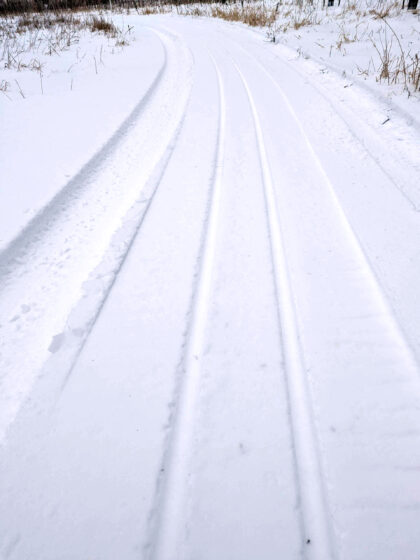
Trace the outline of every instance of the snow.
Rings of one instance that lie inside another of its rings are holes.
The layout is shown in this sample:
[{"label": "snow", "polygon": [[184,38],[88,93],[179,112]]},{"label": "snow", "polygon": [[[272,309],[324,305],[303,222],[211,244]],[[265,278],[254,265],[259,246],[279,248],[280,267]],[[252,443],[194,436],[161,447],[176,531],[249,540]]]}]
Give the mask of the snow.
[{"label": "snow", "polygon": [[419,51],[420,39],[419,15],[411,12],[399,10],[399,5],[393,4],[389,17],[384,20],[371,14],[375,9],[381,11],[387,4],[379,4],[367,1],[354,4],[358,9],[349,9],[349,3],[344,2],[340,8],[317,9],[314,17],[319,23],[314,26],[303,26],[297,30],[290,28],[282,32],[282,17],[271,32],[277,41],[295,51],[303,58],[313,60],[322,66],[322,71],[332,71],[346,78],[348,88],[356,84],[373,93],[384,101],[391,107],[397,107],[407,116],[409,121],[414,121],[419,125],[418,95],[411,86],[404,92],[404,82],[401,75],[395,84],[384,78],[380,79],[381,58],[385,46],[389,47],[390,64],[392,68],[401,55],[400,46],[403,50],[407,66]]},{"label": "snow", "polygon": [[[12,69],[4,71],[4,79],[11,85],[6,96],[1,96],[1,123],[0,156],[2,163],[2,181],[4,185],[13,185],[13,189],[2,189],[0,204],[5,211],[0,223],[0,247],[5,248],[27,224],[80,170],[103,146],[134,108],[139,99],[151,83],[162,60],[163,53],[156,47],[157,37],[152,33],[146,31],[132,38],[132,44],[122,49],[100,36],[81,36],[76,44],[56,55],[50,55],[30,52],[23,54],[21,64],[27,63],[35,54],[43,68],[42,76],[43,94],[41,90],[40,79],[38,72]],[[25,97],[21,97],[16,79]],[[95,71],[95,58],[97,62],[97,75]],[[147,53],[153,52],[153,58]]]},{"label": "snow", "polygon": [[[0,154],[2,185],[0,192],[0,555],[6,559],[151,558],[156,559],[275,558],[326,560],[417,559],[419,547],[420,405],[418,276],[420,269],[419,237],[420,132],[417,95],[358,76],[353,68],[363,61],[363,45],[352,44],[322,57],[337,22],[331,10],[321,25],[284,33],[281,41],[267,42],[265,32],[204,17],[113,15],[116,25],[131,31],[129,44],[119,49],[105,37],[86,33],[60,55],[38,54],[44,64],[42,92],[38,73],[4,69],[10,88],[0,98]],[[410,38],[413,14],[401,14],[393,22],[398,33]],[[377,31],[378,21],[363,21]]]},{"label": "snow", "polygon": [[[154,89],[159,83],[167,63],[164,45],[153,32],[145,30],[143,34],[149,38],[137,43],[141,53],[151,52],[139,70],[144,81],[137,93],[140,97],[126,118],[107,140],[79,170],[69,181],[55,183],[53,192],[43,191],[42,182],[37,204],[44,203],[32,220],[27,219],[20,235],[11,241],[2,254],[2,283],[1,308],[4,319],[1,346],[2,371],[9,372],[1,379],[5,403],[1,410],[2,426],[6,426],[37,374],[48,353],[53,337],[62,332],[68,321],[70,312],[83,293],[82,287],[91,272],[99,285],[89,289],[96,293],[101,292],[126,248],[127,238],[118,239],[112,244],[111,239],[122,225],[122,220],[134,203],[145,206],[150,187],[139,193],[138,185],[147,183],[163,155],[177,125],[178,115],[174,105],[168,115],[172,81],[183,76],[176,77],[178,61],[172,68],[173,75],[157,95],[148,103]],[[22,201],[26,206],[25,193],[29,189],[35,199],[36,190],[32,185],[32,175],[25,166],[16,187],[19,198],[10,204],[10,215],[24,220],[26,216],[22,211]],[[91,119],[82,113],[76,125],[68,126],[66,133],[74,133],[73,143],[77,143],[81,127]],[[58,165],[65,159],[67,146],[59,146],[57,159],[53,162]],[[15,148],[10,143],[3,148],[12,152],[8,158],[6,153],[3,161],[14,161]],[[67,109],[66,100],[57,96],[57,110]],[[140,158],[146,158],[139,170],[130,164]],[[86,325],[73,325],[72,331],[81,333]],[[57,175],[57,167],[49,165],[54,171],[45,184]],[[91,99],[101,95],[103,91],[93,91]],[[152,137],[151,132],[157,125],[160,132]],[[2,206],[6,217],[8,207],[5,201]],[[95,272],[95,268],[105,259],[101,269]],[[181,95],[178,100],[181,107],[185,101]],[[14,184],[11,175],[5,184]],[[6,167],[6,174],[17,166]],[[127,63],[126,71],[131,72],[133,68]],[[110,255],[104,254],[111,243]],[[43,166],[38,166],[38,173],[42,174]],[[135,53],[131,53],[130,61],[135,60]],[[108,127],[98,126],[103,132]],[[109,99],[109,106],[116,102]],[[9,191],[3,190],[4,197]]]}]

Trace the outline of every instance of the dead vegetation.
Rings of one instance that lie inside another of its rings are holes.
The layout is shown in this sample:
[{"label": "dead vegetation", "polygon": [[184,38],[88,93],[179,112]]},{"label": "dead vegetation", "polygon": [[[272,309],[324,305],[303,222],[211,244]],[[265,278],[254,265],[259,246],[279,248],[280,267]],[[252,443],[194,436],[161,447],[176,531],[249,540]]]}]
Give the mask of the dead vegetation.
[{"label": "dead vegetation", "polygon": [[167,4],[150,4],[152,5],[147,5],[142,8],[141,7],[140,13],[143,15],[150,15],[163,14],[168,13],[172,11],[172,7]]},{"label": "dead vegetation", "polygon": [[276,10],[268,8],[261,4],[242,6],[234,4],[236,5],[226,7],[222,6],[215,6],[211,8],[211,16],[223,19],[228,21],[241,22],[254,27],[264,27],[272,25],[276,18]]},{"label": "dead vegetation", "polygon": [[[280,0],[276,5],[267,5],[263,2],[233,3],[224,3],[209,5],[196,5],[192,6],[186,5],[176,7],[177,14],[196,17],[205,16],[213,17],[232,22],[239,22],[254,27],[259,27],[271,29],[275,25],[284,6],[283,6]],[[308,3],[297,5],[287,11],[288,21],[282,26],[281,31],[285,32],[290,28],[297,30],[304,26],[311,25],[315,25],[318,23],[314,7]]]},{"label": "dead vegetation", "polygon": [[6,92],[10,89],[10,85],[9,82],[3,79],[0,82],[0,92],[6,94]]},{"label": "dead vegetation", "polygon": [[420,59],[418,51],[412,54],[410,49],[403,48],[400,38],[385,17],[380,17],[384,25],[382,33],[379,33],[376,41],[372,35],[370,39],[374,49],[378,55],[380,62],[378,69],[377,81],[385,81],[390,85],[400,83],[404,84],[404,89],[407,93],[420,91]]},{"label": "dead vegetation", "polygon": [[42,59],[46,56],[58,55],[72,46],[79,43],[81,37],[87,33],[102,34],[115,46],[120,47],[129,44],[130,27],[124,31],[120,29],[108,18],[101,14],[75,14],[70,12],[48,13],[3,17],[0,24],[0,63],[3,68],[21,71],[27,69],[37,72],[42,76],[45,63]]},{"label": "dead vegetation", "polygon": [[[391,84],[402,84],[406,92],[419,91],[419,63],[418,40],[404,45],[389,22],[401,15],[403,8],[400,0],[334,0],[335,6],[329,6],[332,0],[279,0],[275,3],[264,0],[205,1],[195,2],[191,0],[121,0],[117,3],[103,0],[49,0],[62,5],[64,1],[68,10],[47,11],[0,18],[0,61],[5,67],[20,70],[27,68],[43,74],[43,62],[37,54],[57,54],[77,43],[82,33],[100,34],[113,41],[115,46],[123,46],[129,43],[130,27],[124,32],[116,26],[105,10],[92,14],[80,9],[85,5],[92,3],[110,7],[115,11],[127,10],[131,7],[141,14],[149,15],[173,12],[182,15],[196,17],[206,16],[265,29],[268,40],[275,42],[292,34],[299,38],[312,26],[327,25],[338,30],[325,45],[315,41],[322,48],[327,47],[331,56],[332,51],[339,51],[342,56],[347,56],[350,51],[358,48],[361,43],[372,51],[368,68],[358,69],[360,75],[367,77],[375,73],[378,80]],[[19,2],[36,7],[38,0],[7,0],[9,6],[17,6]],[[33,53],[30,59],[23,57],[23,53]],[[413,16],[418,20],[417,12],[412,10]],[[298,52],[303,52],[299,45]]]},{"label": "dead vegetation", "polygon": [[196,17],[203,16],[208,16],[217,18],[232,22],[240,22],[255,27],[263,27],[272,25],[276,18],[276,10],[268,8],[262,4],[250,4],[246,5],[232,4],[226,4],[224,5],[216,5],[199,7],[197,6],[191,7],[187,6],[176,11],[183,15],[191,15]]}]

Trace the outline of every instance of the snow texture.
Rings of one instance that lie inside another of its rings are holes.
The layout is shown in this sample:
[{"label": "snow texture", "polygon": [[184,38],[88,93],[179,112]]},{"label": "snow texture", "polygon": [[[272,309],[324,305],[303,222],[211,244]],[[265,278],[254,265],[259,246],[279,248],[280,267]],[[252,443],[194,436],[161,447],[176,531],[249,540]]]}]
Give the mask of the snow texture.
[{"label": "snow texture", "polygon": [[[51,63],[55,68],[38,91],[30,74],[18,77],[26,96],[0,96],[0,248],[0,557],[12,560],[218,559],[417,560],[420,548],[420,340],[419,274],[420,270],[420,142],[418,100],[393,105],[374,87],[368,89],[315,59],[298,56],[290,45],[266,42],[262,32],[207,18],[127,15],[135,40],[120,52],[108,53],[98,72],[81,66],[74,89],[68,87],[67,69],[76,52],[71,49]],[[99,42],[84,46],[97,52]]]}]

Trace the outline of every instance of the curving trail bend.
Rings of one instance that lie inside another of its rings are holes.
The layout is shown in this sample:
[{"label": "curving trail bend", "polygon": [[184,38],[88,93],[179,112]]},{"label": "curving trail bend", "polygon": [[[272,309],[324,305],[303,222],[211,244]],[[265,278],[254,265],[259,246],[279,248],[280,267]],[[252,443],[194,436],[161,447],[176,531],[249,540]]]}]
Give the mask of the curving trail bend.
[{"label": "curving trail bend", "polygon": [[[373,130],[368,150],[335,104],[251,32],[212,21],[155,17],[136,19],[159,37],[163,63],[144,98],[108,144],[0,255],[0,310],[5,318],[26,301],[22,313],[1,330],[2,398],[0,465],[0,556],[6,559],[132,559],[175,560],[199,559],[416,560],[420,546],[420,389],[416,273],[420,265],[414,243],[420,234],[419,214],[398,186],[397,164],[378,165]],[[16,375],[25,380],[26,394],[17,393]],[[420,177],[415,165],[410,175]]]}]

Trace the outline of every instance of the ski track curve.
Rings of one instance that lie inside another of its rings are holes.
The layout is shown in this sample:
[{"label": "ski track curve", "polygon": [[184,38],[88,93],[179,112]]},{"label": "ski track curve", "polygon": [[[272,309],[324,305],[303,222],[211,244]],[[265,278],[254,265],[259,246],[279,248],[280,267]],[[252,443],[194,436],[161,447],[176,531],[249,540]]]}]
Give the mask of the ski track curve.
[{"label": "ski track curve", "polygon": [[[53,354],[66,342],[71,342],[73,358],[68,358],[73,364],[113,284],[145,215],[171,155],[185,115],[188,97],[188,61],[191,54],[186,51],[176,54],[178,46],[162,32],[152,31],[158,36],[164,52],[164,61],[150,87],[131,113],[105,145],[29,224],[21,234],[0,256],[0,307],[2,316],[10,322],[2,324],[3,340],[0,344],[0,362],[3,375],[0,380],[4,396],[0,423],[0,433],[3,438],[7,428],[49,355]],[[148,141],[147,132],[153,126],[159,126],[163,131],[151,145],[148,158],[142,153]],[[181,90],[176,108],[168,112],[169,100],[176,89]],[[152,117],[157,114],[166,121],[166,128]],[[142,162],[142,168],[132,165],[135,160]],[[34,320],[37,325],[37,334],[33,330]],[[95,217],[91,214],[96,206]]]},{"label": "ski track curve", "polygon": [[[90,281],[89,292],[86,296],[94,299],[94,303],[91,302],[88,308],[84,299],[73,309],[69,316],[67,323],[67,331],[62,334],[75,335],[79,342],[74,353],[61,389],[63,390],[70,377],[79,355],[104,306],[121,269],[129,254],[138,233],[148,212],[174,150],[185,119],[185,111],[172,139],[158,164],[155,168],[150,179],[144,188],[144,192],[147,196],[146,200],[134,203],[124,220],[124,224],[114,236],[99,266],[91,274],[91,278],[107,276],[107,282],[102,284],[99,296],[95,295],[95,280]],[[123,247],[122,252],[117,250],[122,243]],[[107,273],[102,272],[105,266]],[[87,309],[91,309],[90,314]]]},{"label": "ski track curve", "polygon": [[[211,365],[240,380],[240,353],[211,363],[212,348],[222,348],[214,330],[232,319],[223,306],[232,290],[244,290],[235,302],[244,303],[252,292],[252,284],[242,285],[235,274],[224,273],[223,264],[243,244],[249,243],[237,263],[251,262],[246,271],[260,267],[271,308],[276,326],[260,352],[284,387],[276,394],[271,378],[262,385],[243,382],[249,392],[266,389],[261,401],[251,399],[250,412],[258,413],[262,402],[270,421],[285,424],[263,438],[263,422],[256,431],[264,446],[280,449],[294,476],[292,493],[281,493],[278,482],[272,495],[285,501],[283,512],[296,522],[298,536],[281,535],[291,557],[312,560],[351,560],[416,558],[419,455],[415,443],[420,432],[419,364],[401,323],[335,188],[335,183],[292,99],[263,61],[230,36],[215,47],[213,31],[199,44],[192,24],[176,19],[172,29],[158,18],[149,28],[161,41],[165,58],[146,94],[104,147],[33,220],[0,256],[0,310],[8,322],[2,328],[7,344],[0,342],[0,366],[26,378],[26,389],[29,393],[36,372],[62,372],[61,389],[49,390],[37,389],[46,401],[28,408],[16,424],[10,457],[1,449],[0,462],[11,513],[0,508],[9,531],[3,539],[6,558],[30,550],[31,538],[41,551],[46,528],[31,528],[20,543],[19,513],[24,516],[26,493],[13,500],[19,481],[12,468],[31,474],[30,456],[35,458],[34,490],[30,475],[23,486],[45,520],[53,519],[56,542],[71,542],[70,532],[59,527],[67,515],[79,535],[89,533],[71,517],[83,501],[65,497],[66,480],[80,492],[80,474],[86,466],[86,496],[95,496],[95,458],[62,464],[68,450],[81,438],[105,459],[102,482],[117,478],[123,493],[115,517],[91,503],[83,513],[90,524],[96,510],[102,530],[111,521],[114,536],[125,531],[114,520],[141,519],[144,526],[127,529],[127,555],[155,560],[197,557],[194,538],[224,533],[202,531],[202,526],[225,523],[217,514],[224,498],[222,489],[206,511],[212,482],[203,490],[209,472],[199,466],[213,457],[202,450],[221,426],[206,425],[199,404],[217,403],[215,415],[225,406],[218,383],[202,388],[203,371]],[[128,329],[143,327],[138,347],[117,343],[113,358],[126,348],[148,355],[137,372],[96,371],[106,366],[93,366],[99,349],[113,337],[110,319]],[[231,202],[240,189],[225,194],[232,172],[248,155],[252,176],[243,192],[247,213]],[[0,377],[0,386],[13,396],[1,402],[0,441],[26,394],[16,395]],[[316,83],[311,84],[331,107],[368,156],[394,186],[399,187]],[[130,312],[133,301],[142,320],[124,323],[118,315],[122,291],[144,281],[143,292],[132,291],[125,303]],[[257,484],[280,465],[260,462],[244,468],[247,484]],[[238,437],[249,430],[242,408],[239,415],[223,416],[242,425],[222,442],[233,456]],[[240,312],[232,329],[238,347],[260,335],[257,327],[241,330]],[[177,194],[170,181],[179,181],[186,199],[176,204],[190,206],[184,217],[171,214]],[[51,411],[44,409],[27,450],[24,433],[48,399],[54,400]],[[166,293],[165,273],[182,270],[183,250],[188,254],[184,281],[178,278]],[[258,191],[262,206],[255,206],[254,247],[243,233],[257,197]],[[109,186],[115,183],[128,186],[116,214]],[[213,130],[214,138],[209,147],[193,123],[199,117]],[[265,550],[272,554],[278,543],[274,537],[279,517],[261,534],[269,540]],[[235,153],[238,115],[246,122],[242,150]],[[101,382],[98,410],[90,412],[91,400],[84,394]],[[163,130],[145,155],[147,132],[154,127]],[[113,464],[111,442],[130,457]],[[199,145],[185,174],[192,133]],[[200,176],[199,159],[209,159],[208,183]],[[266,508],[255,506],[257,523],[267,527]],[[153,246],[163,216],[172,224]],[[226,540],[225,558],[244,557]],[[241,226],[229,237],[233,207]],[[199,542],[203,556],[211,557],[212,543]],[[152,354],[164,353],[171,343],[171,357],[159,362]],[[167,320],[171,327],[162,332],[173,338],[165,341],[157,325]],[[149,411],[138,387],[150,389]],[[257,295],[243,316],[250,318],[259,301]],[[282,399],[286,414],[273,414],[277,401]],[[137,389],[138,393],[125,412],[118,411]],[[116,428],[106,424],[114,413],[122,424]],[[116,489],[102,488],[105,505]],[[233,481],[236,456],[225,470]],[[272,324],[262,311],[258,329]],[[202,78],[195,98],[192,94],[195,76]],[[239,528],[246,528],[249,520],[239,512]],[[148,159],[140,176],[137,158]],[[190,521],[197,510],[203,516],[196,525]],[[243,502],[237,496],[231,508],[239,510]],[[211,81],[208,97],[197,101]],[[169,310],[165,309],[177,296],[181,301]],[[185,249],[189,231],[196,239]],[[241,440],[238,456],[247,454]],[[92,540],[97,544],[102,538],[98,530]],[[93,209],[103,218],[96,223]],[[54,546],[43,549],[54,555]],[[49,485],[48,468],[54,481]]]},{"label": "ski track curve", "polygon": [[50,223],[57,220],[61,210],[68,207],[72,200],[86,188],[91,176],[95,174],[117,148],[129,131],[134,125],[140,114],[144,110],[160,83],[165,73],[168,55],[166,45],[155,31],[160,40],[164,55],[163,63],[146,92],[128,116],[104,145],[60,191],[40,210],[20,232],[18,236],[5,246],[0,253],[0,280],[4,281],[4,277],[14,273],[14,268],[24,256],[24,252],[28,250],[33,243],[42,243],[42,236],[52,227]]},{"label": "ski track curve", "polygon": [[[101,282],[100,277],[91,279],[87,298],[70,317],[68,328],[84,324],[84,317],[95,322],[84,334],[83,347],[66,332],[64,342],[51,357],[8,433],[6,444],[0,451],[1,491],[4,498],[0,513],[3,529],[0,539],[0,548],[12,557],[36,556],[54,559],[58,550],[68,559],[82,555],[95,556],[101,547],[101,558],[139,558],[145,537],[142,531],[146,524],[155,478],[162,455],[161,441],[166,434],[161,425],[167,420],[168,404],[181,347],[193,281],[214,171],[214,146],[217,135],[217,83],[193,79],[193,88],[177,135],[167,149],[171,154],[164,169],[158,170],[158,186],[146,216],[141,219],[141,235],[133,237],[129,252],[123,254],[124,267],[111,250],[110,262],[102,263],[95,274],[103,275],[106,301],[101,302],[102,295],[93,293]],[[142,208],[141,199],[132,215],[112,243],[123,251],[130,232],[137,227]],[[109,338],[93,360],[103,359],[103,366],[92,368],[91,353],[100,330],[105,327]],[[89,471],[96,480],[95,487],[104,484],[100,497],[92,486],[81,484],[79,466]],[[31,455],[32,477],[21,482],[18,492],[15,483]],[[214,72],[210,61],[203,57],[202,64],[193,66],[194,76]],[[94,529],[88,544],[83,541],[86,530],[92,523],[101,525],[103,531]],[[148,448],[145,455],[141,438],[149,432],[153,449]],[[161,332],[166,329],[168,333],[163,353],[152,350],[166,339]],[[74,364],[72,375],[59,387],[70,362]],[[102,467],[98,473],[97,458],[85,464],[86,453],[92,458],[101,456]],[[196,116],[203,119],[205,135],[195,125]],[[42,495],[28,497],[37,485],[44,488]],[[116,264],[118,273],[109,287],[107,275],[114,274]],[[76,413],[73,407],[74,391],[79,394]],[[58,505],[47,527],[44,519]],[[101,434],[107,432],[108,443],[104,449]],[[133,434],[139,435],[140,447],[130,439]],[[19,443],[22,437],[29,440],[23,451]],[[120,429],[124,423],[128,427],[123,438]],[[78,438],[86,436],[87,449]],[[60,460],[63,452],[69,458],[64,463]],[[40,512],[32,524],[33,510]],[[79,462],[80,451],[84,456],[84,466]],[[115,368],[110,376],[110,362],[114,362]],[[111,438],[121,452],[109,444]],[[43,428],[55,425],[52,431]],[[192,164],[185,168],[186,159]],[[142,371],[154,372],[143,376]],[[164,213],[169,220],[161,220]]]}]

